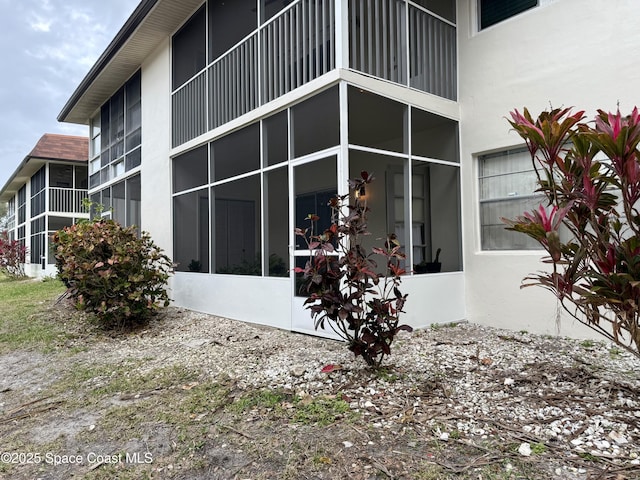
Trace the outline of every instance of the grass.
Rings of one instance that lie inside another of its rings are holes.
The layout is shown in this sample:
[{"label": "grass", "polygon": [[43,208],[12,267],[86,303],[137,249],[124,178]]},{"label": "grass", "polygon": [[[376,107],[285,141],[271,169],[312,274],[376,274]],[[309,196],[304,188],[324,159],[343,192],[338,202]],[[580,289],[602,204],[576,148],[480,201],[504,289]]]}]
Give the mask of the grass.
[{"label": "grass", "polygon": [[47,306],[51,305],[59,295],[64,292],[64,286],[57,280],[44,282],[31,279],[19,280],[12,280],[5,276],[0,276],[0,353],[21,349],[37,349],[43,351],[49,350],[65,332],[47,316]]}]

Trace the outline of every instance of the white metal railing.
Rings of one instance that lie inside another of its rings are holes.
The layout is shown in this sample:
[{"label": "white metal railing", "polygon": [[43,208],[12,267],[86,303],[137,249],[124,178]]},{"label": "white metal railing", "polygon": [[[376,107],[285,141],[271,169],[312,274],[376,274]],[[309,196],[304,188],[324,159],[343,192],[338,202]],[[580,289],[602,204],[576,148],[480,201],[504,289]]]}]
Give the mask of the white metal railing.
[{"label": "white metal railing", "polygon": [[207,117],[206,104],[207,86],[206,69],[181,87],[178,91],[173,94],[172,101],[172,142],[174,146],[181,144],[207,131]]},{"label": "white metal railing", "polygon": [[250,111],[258,106],[258,64],[257,33],[254,33],[235,48],[211,64],[208,69],[209,81],[208,87],[209,99],[209,129],[215,128]]},{"label": "white metal railing", "polygon": [[456,27],[417,8],[409,7],[409,16],[410,86],[454,101],[457,97],[457,66],[456,43]]},{"label": "white metal railing", "polygon": [[172,97],[173,146],[177,146],[238,117],[336,68],[336,15],[343,15],[348,35],[349,68],[453,100],[457,94],[456,28],[454,24],[402,0],[314,0],[297,0],[200,72],[176,91]]},{"label": "white metal railing", "polygon": [[83,201],[88,195],[86,190],[81,190],[53,187],[49,187],[49,212],[56,212],[79,213],[84,213]]},{"label": "white metal railing", "polygon": [[349,0],[349,42],[350,68],[378,77],[425,91],[455,101],[457,93],[456,68],[456,26],[419,8],[408,4],[401,0]]},{"label": "white metal railing", "polygon": [[173,146],[179,145],[205,132],[223,124],[300,86],[335,68],[335,0],[298,0],[212,63],[175,92],[172,99]]},{"label": "white metal railing", "polygon": [[313,0],[311,1],[302,1],[276,18],[261,29],[262,57],[262,84],[261,99],[264,104],[292,90],[335,68],[335,0]]}]

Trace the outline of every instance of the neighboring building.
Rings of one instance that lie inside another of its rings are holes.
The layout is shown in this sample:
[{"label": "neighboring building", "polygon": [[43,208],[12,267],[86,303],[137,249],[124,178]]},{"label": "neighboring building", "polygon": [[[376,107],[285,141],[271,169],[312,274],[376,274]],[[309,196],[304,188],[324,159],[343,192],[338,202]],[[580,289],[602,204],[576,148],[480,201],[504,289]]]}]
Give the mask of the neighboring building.
[{"label": "neighboring building", "polygon": [[87,165],[88,153],[88,139],[84,137],[52,134],[44,134],[32,150],[24,159],[0,191],[0,202],[6,202],[8,207],[8,220],[7,229],[11,239],[18,240],[27,248],[25,271],[30,276],[52,275],[56,273],[54,257],[50,249],[49,236],[56,231],[89,216],[82,204],[87,195],[88,181]]},{"label": "neighboring building", "polygon": [[[179,264],[171,286],[176,305],[230,317],[310,333],[314,327],[289,269],[309,255],[292,233],[309,212],[327,218],[326,199],[347,192],[347,179],[366,169],[378,178],[366,193],[371,211],[372,239],[395,231],[405,248],[408,268],[431,260],[439,248],[442,269],[440,273],[408,274],[402,288],[409,296],[404,320],[416,327],[465,319],[533,331],[554,331],[555,301],[545,292],[519,291],[520,280],[540,267],[541,251],[497,225],[497,216],[517,214],[522,207],[535,204],[526,158],[518,152],[523,142],[509,130],[505,117],[511,109],[528,106],[535,111],[552,104],[615,108],[617,100],[631,108],[639,68],[629,65],[640,37],[632,23],[640,9],[636,2],[596,0],[324,0],[143,0],[65,105],[58,120],[90,125],[90,197],[114,209],[116,218],[126,224],[140,224]],[[618,31],[613,49],[593,32]],[[624,65],[625,77],[615,78],[617,65]]]}]

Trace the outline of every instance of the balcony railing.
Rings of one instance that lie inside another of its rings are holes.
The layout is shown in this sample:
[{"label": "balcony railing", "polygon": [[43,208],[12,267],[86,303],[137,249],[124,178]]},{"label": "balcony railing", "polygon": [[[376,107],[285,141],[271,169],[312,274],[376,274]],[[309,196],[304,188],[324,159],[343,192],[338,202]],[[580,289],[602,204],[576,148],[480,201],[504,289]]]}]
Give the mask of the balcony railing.
[{"label": "balcony railing", "polygon": [[85,213],[83,205],[83,201],[88,195],[86,190],[81,190],[53,187],[49,187],[49,212],[81,213]]},{"label": "balcony railing", "polygon": [[232,120],[307,83],[339,66],[352,69],[455,101],[457,92],[456,71],[456,26],[402,0],[347,0],[348,12],[343,12],[348,34],[348,64],[336,66],[336,15],[340,14],[343,2],[339,0],[297,0],[225,54],[217,59],[174,93],[172,98],[173,146],[177,146]]}]

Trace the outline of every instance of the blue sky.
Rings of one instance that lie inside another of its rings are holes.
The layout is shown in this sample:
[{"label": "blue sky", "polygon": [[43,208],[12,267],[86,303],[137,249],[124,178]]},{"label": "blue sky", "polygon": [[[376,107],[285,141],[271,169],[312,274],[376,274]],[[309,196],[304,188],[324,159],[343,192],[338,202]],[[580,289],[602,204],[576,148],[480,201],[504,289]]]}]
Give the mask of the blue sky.
[{"label": "blue sky", "polygon": [[0,77],[0,188],[5,185],[6,181],[44,133],[57,133],[79,135],[88,135],[88,127],[57,123],[57,116],[75,89],[138,4],[140,0],[0,0],[0,62],[2,73]]}]

